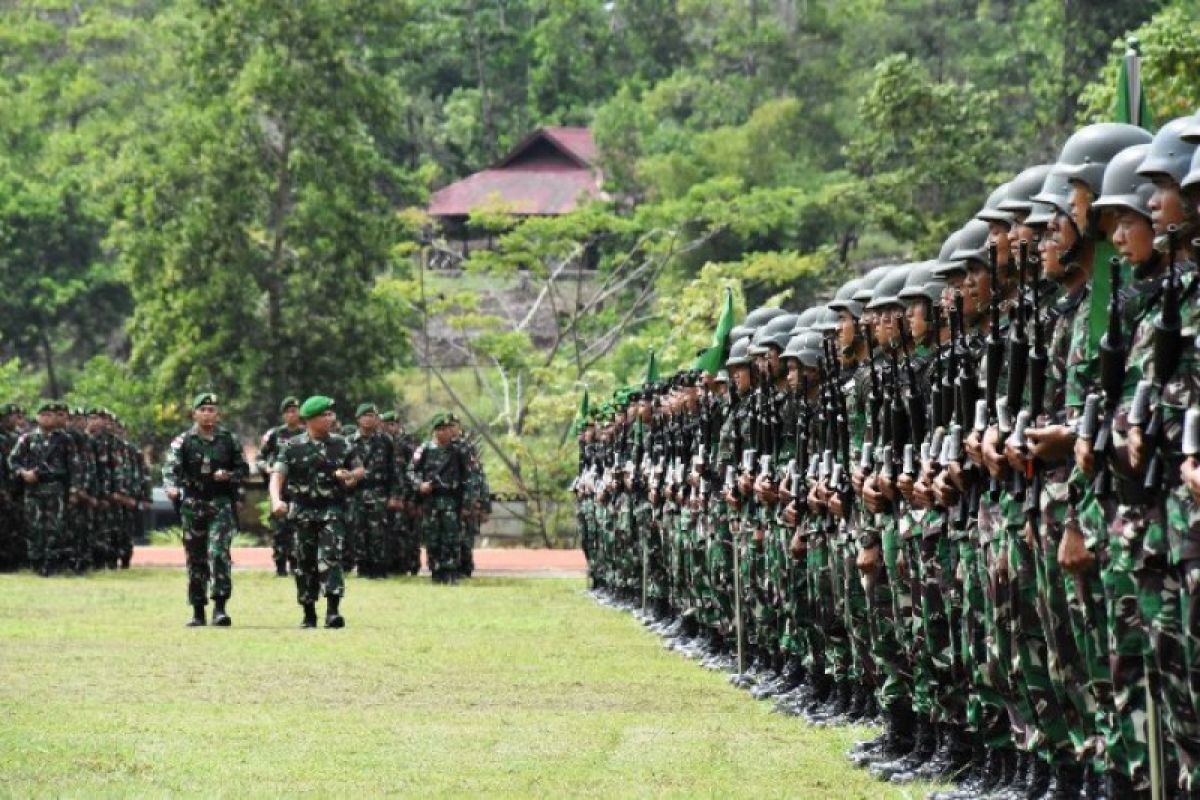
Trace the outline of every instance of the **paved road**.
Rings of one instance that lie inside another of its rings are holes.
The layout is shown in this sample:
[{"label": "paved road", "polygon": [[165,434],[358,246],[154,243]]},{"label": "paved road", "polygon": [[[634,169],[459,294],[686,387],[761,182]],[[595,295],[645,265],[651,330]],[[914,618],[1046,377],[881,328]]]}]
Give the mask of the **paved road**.
[{"label": "paved road", "polygon": [[[574,577],[584,575],[586,566],[582,551],[576,550],[565,550],[510,548],[496,549],[476,549],[474,555],[477,574],[485,575],[516,576]],[[182,567],[186,564],[183,547],[137,547],[134,552],[133,565],[152,567]],[[274,569],[270,547],[240,547],[233,550],[233,564],[237,569]]]}]

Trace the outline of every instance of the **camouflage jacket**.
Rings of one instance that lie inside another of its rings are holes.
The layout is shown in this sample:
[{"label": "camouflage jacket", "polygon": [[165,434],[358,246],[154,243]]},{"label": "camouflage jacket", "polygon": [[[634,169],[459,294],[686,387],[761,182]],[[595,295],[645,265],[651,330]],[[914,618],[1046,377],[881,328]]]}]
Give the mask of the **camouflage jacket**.
[{"label": "camouflage jacket", "polygon": [[370,491],[382,493],[389,497],[399,497],[401,488],[398,475],[394,441],[388,434],[378,431],[368,436],[358,431],[347,439],[366,472],[356,488],[365,491]]},{"label": "camouflage jacket", "polygon": [[[215,428],[212,438],[203,437],[196,425],[171,441],[163,470],[164,488],[181,490],[185,499],[210,501],[220,499],[235,500],[241,482],[248,476],[249,468],[244,458],[241,447],[232,432],[222,427]],[[214,480],[213,476],[220,470],[231,473],[231,479],[223,482]]]},{"label": "camouflage jacket", "polygon": [[273,470],[284,476],[284,487],[300,511],[312,508],[329,508],[343,504],[350,494],[334,474],[339,469],[355,470],[363,464],[349,441],[344,437],[332,433],[322,440],[313,439],[306,433],[288,444],[281,452],[272,466]]},{"label": "camouflage jacket", "polygon": [[14,477],[17,471],[31,469],[36,471],[38,476],[37,485],[59,484],[64,492],[72,483],[72,472],[78,469],[77,464],[73,463],[75,455],[72,442],[68,434],[60,430],[44,431],[39,428],[20,435],[8,457],[8,466]]},{"label": "camouflage jacket", "polygon": [[445,447],[439,447],[434,440],[429,440],[415,451],[410,468],[410,479],[415,488],[422,483],[429,482],[433,484],[435,497],[449,497],[461,503],[468,475],[467,457],[461,444],[453,441]]},{"label": "camouflage jacket", "polygon": [[283,424],[269,429],[262,437],[255,465],[259,472],[264,474],[269,472],[281,452],[288,444],[299,439],[306,434],[306,429],[302,426],[292,429]]}]

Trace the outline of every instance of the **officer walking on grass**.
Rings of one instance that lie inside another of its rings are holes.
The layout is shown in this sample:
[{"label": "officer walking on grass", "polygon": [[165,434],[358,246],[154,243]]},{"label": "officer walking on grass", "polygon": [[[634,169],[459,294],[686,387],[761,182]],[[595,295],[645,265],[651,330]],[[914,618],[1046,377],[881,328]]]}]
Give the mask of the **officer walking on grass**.
[{"label": "officer walking on grass", "polygon": [[215,626],[228,627],[232,621],[226,612],[226,604],[232,592],[230,545],[236,528],[235,505],[240,484],[247,478],[249,470],[240,445],[233,433],[218,424],[220,417],[218,398],[215,394],[206,392],[197,395],[192,403],[194,425],[171,442],[163,472],[165,489],[170,500],[179,505],[187,564],[189,601],[193,609],[193,618],[186,624],[191,627],[205,626],[206,588],[210,591],[215,606],[212,621]]},{"label": "officer walking on grass", "polygon": [[[280,454],[274,466],[269,486],[272,514],[278,517],[287,516],[293,525],[295,540],[297,598],[304,611],[301,628],[315,628],[317,624],[315,604],[322,589],[327,601],[325,628],[342,628],[346,624],[340,613],[340,601],[345,592],[342,549],[346,538],[349,493],[363,477],[365,471],[358,456],[346,438],[333,432],[337,424],[333,399],[318,395],[307,398],[300,408],[300,415],[305,424],[306,433],[288,445]],[[284,501],[285,491],[291,502]]]}]

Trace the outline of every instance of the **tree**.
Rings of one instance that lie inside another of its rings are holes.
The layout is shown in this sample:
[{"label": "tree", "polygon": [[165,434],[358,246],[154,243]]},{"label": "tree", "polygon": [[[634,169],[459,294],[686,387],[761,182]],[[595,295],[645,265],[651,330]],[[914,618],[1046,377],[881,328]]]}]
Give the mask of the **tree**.
[{"label": "tree", "polygon": [[204,386],[228,395],[235,410],[246,410],[265,423],[282,394],[324,392],[346,400],[382,390],[382,374],[405,353],[405,340],[396,318],[372,294],[376,277],[405,268],[389,256],[398,230],[389,198],[411,201],[419,196],[403,170],[386,161],[377,142],[397,133],[397,89],[360,57],[390,14],[391,4],[369,0],[337,4],[275,0],[250,0],[242,3],[192,6],[193,29],[179,67],[187,72],[187,91],[172,98],[165,131],[134,142],[126,155],[127,189],[114,239],[131,274],[137,307],[132,323],[134,367],[150,375],[160,401]]}]

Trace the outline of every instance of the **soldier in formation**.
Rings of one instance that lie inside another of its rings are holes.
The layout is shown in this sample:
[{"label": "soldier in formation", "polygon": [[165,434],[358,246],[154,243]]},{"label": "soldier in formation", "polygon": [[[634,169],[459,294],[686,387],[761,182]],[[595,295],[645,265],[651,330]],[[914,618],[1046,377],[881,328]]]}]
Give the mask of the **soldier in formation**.
[{"label": "soldier in formation", "polygon": [[692,369],[623,391],[579,421],[577,512],[590,582],[602,601],[631,608],[676,648],[814,725],[883,720],[884,732],[847,753],[853,763],[894,784],[926,780],[958,783],[939,798],[1106,798],[1200,796],[1200,383],[1196,250],[1200,227],[1200,116],[1171,121],[1154,134],[1124,123],[1087,125],[1065,141],[1054,163],[1031,166],[998,187],[932,259],[877,268],[841,286],[830,302],[795,313],[764,307],[722,327]]},{"label": "soldier in formation", "polygon": [[14,570],[26,566],[45,576],[70,573],[83,574],[92,569],[128,568],[141,524],[141,512],[149,506],[150,482],[145,460],[139,448],[130,441],[120,420],[106,408],[73,408],[60,401],[43,401],[36,406],[34,424],[28,424],[21,408],[12,403],[0,407],[0,570]]}]

